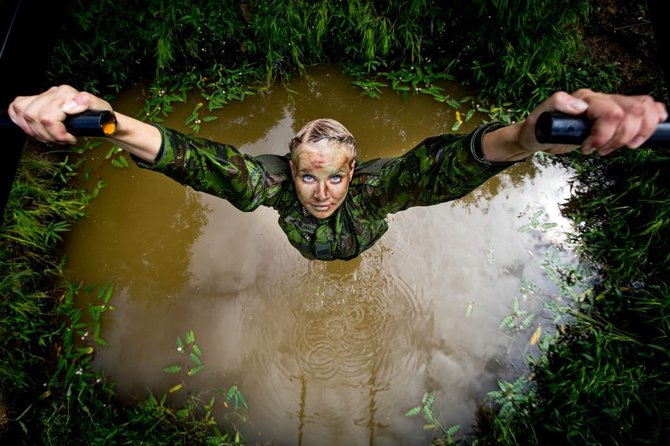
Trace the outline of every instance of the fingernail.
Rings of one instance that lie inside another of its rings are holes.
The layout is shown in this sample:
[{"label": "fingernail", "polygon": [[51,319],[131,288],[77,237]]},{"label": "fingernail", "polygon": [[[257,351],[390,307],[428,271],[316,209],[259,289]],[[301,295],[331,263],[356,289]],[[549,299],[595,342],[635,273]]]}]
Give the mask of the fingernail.
[{"label": "fingernail", "polygon": [[641,136],[637,136],[629,143],[629,147],[635,148],[639,146],[646,140],[645,138]]},{"label": "fingernail", "polygon": [[69,112],[73,110],[77,107],[78,104],[73,100],[70,101],[62,105],[61,110],[64,112]]},{"label": "fingernail", "polygon": [[569,105],[574,111],[579,112],[585,112],[588,107],[588,103],[582,100],[578,99],[576,100],[571,102]]}]

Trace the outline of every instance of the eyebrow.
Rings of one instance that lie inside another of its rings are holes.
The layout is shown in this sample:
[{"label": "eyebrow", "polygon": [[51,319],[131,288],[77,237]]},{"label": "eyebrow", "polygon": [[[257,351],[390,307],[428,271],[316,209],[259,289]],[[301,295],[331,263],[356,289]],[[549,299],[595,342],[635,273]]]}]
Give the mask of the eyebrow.
[{"label": "eyebrow", "polygon": [[[346,173],[346,168],[345,170],[346,165],[346,164],[342,166],[334,173],[328,175],[333,175],[341,173]],[[312,174],[311,170],[309,170],[305,168],[302,168],[297,171],[300,173],[305,173]]]}]

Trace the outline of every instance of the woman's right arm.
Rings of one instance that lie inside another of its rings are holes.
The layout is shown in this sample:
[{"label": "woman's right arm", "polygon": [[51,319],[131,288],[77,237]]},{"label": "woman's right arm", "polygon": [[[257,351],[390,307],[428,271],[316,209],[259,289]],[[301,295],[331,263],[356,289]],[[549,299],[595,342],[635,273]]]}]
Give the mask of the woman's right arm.
[{"label": "woman's right arm", "polygon": [[[76,138],[66,130],[63,122],[68,115],[78,114],[87,110],[106,110],[113,111],[111,106],[108,102],[89,93],[79,91],[67,85],[54,87],[39,95],[18,97],[9,105],[8,113],[11,119],[28,135],[42,142],[61,144],[76,144]],[[150,163],[155,160],[161,146],[161,133],[156,127],[114,111],[117,121],[117,132],[108,139],[142,160]]]}]

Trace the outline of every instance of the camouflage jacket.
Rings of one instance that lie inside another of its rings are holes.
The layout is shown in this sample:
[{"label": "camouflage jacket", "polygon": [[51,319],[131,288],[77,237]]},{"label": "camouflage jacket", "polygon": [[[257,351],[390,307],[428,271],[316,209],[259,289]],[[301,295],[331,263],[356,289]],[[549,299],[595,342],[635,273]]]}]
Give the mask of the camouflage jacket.
[{"label": "camouflage jacket", "polygon": [[488,127],[482,126],[469,135],[445,135],[428,138],[400,157],[371,160],[357,165],[344,202],[329,218],[318,219],[309,214],[298,199],[289,167],[287,156],[265,155],[254,157],[240,152],[233,146],[186,135],[157,125],[162,132],[163,142],[155,162],[147,163],[134,159],[139,166],[161,172],[182,184],[225,199],[242,211],[251,211],[262,205],[271,207],[279,211],[279,225],[286,234],[290,243],[306,258],[323,260],[352,259],[371,246],[389,229],[384,216],[415,206],[426,206],[444,202],[464,196],[509,164],[492,164],[482,160],[480,154],[481,136]]}]

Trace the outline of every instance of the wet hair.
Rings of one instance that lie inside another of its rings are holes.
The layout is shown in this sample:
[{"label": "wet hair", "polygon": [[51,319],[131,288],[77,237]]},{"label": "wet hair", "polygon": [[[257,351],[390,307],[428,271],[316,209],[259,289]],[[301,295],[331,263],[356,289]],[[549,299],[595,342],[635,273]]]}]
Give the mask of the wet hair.
[{"label": "wet hair", "polygon": [[292,139],[289,144],[291,159],[295,160],[299,151],[299,147],[304,143],[315,143],[323,140],[327,140],[329,144],[334,144],[338,147],[344,149],[349,150],[351,154],[351,160],[355,159],[357,154],[357,144],[352,134],[340,123],[332,119],[319,119],[308,122]]}]

